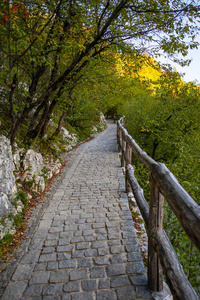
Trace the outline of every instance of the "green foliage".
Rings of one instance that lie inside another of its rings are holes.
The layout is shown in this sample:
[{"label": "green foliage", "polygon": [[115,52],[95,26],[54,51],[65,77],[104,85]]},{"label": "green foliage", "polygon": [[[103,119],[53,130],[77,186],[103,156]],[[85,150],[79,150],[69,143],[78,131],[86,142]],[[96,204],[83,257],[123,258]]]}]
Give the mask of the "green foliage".
[{"label": "green foliage", "polygon": [[138,215],[140,214],[136,211],[131,211],[132,215],[136,217],[140,216]]},{"label": "green foliage", "polygon": [[[138,59],[132,67],[136,72],[143,59],[142,54],[153,48],[154,55],[158,53],[158,47],[149,47],[149,41],[153,41],[153,45],[159,45],[160,49],[170,54],[181,53],[185,55],[188,48],[196,47],[195,37],[198,32],[198,0],[194,1],[189,5],[183,1],[172,1],[168,2],[159,0],[147,2],[143,0],[136,1],[133,6],[131,1],[121,0],[112,2],[102,1],[56,1],[50,0],[44,3],[32,0],[28,2],[15,1],[9,4],[3,0],[0,5],[0,38],[1,42],[0,53],[0,91],[3,96],[3,104],[2,133],[9,137],[13,146],[16,138],[20,146],[28,147],[38,138],[43,139],[53,118],[59,124],[59,117],[67,110],[67,120],[76,127],[80,135],[86,136],[90,133],[92,122],[96,117],[95,111],[99,109],[105,112],[109,110],[116,111],[123,97],[128,98],[122,88],[128,88],[133,93],[130,87],[131,82],[121,80],[118,75],[111,79],[111,75],[116,71],[120,74],[121,69],[120,64],[106,70],[105,65],[108,61],[112,63],[116,53],[136,55]],[[190,36],[190,42],[184,42],[184,36]],[[100,69],[100,64],[104,64],[104,68]],[[122,98],[115,97],[120,93]],[[72,112],[68,109],[72,105]],[[97,80],[94,75],[96,70]],[[21,136],[25,137],[22,142]]]},{"label": "green foliage", "polygon": [[[2,257],[6,252],[11,250],[13,246],[19,243],[18,238],[14,235],[10,235],[12,234],[8,233],[4,235],[3,239],[0,240],[0,257]],[[23,219],[23,213],[18,213],[15,215],[14,216],[11,212],[8,217],[8,220],[12,222],[15,227],[17,231],[23,229],[23,224],[24,226]],[[17,205],[17,203],[16,202],[20,200],[23,204],[24,205],[23,212],[27,210],[28,203],[29,201],[26,195],[27,194],[20,190],[18,190],[15,199],[15,205]],[[0,219],[0,223],[5,227],[6,227],[6,220],[5,218],[1,220]]]},{"label": "green foliage", "polygon": [[[135,98],[128,101],[120,108],[119,112],[125,114],[126,126],[129,132],[140,146],[146,152],[157,161],[164,162],[179,181],[188,192],[196,201],[199,205],[200,193],[200,176],[199,172],[200,132],[199,124],[200,114],[200,89],[192,83],[184,84],[177,73],[164,73],[157,82],[156,86],[148,92],[145,88],[137,94]],[[183,267],[186,275],[195,289],[199,292],[200,281],[198,276],[199,270],[200,253],[190,241],[184,232],[176,217],[169,206],[165,203],[164,227]],[[135,168],[135,175],[141,186],[144,190],[145,197],[148,201],[150,197],[149,175],[145,167],[133,157],[132,161]]]},{"label": "green foliage", "polygon": [[23,186],[28,189],[29,189],[33,186],[34,182],[34,179],[30,179],[32,180],[24,180],[23,182]]},{"label": "green foliage", "polygon": [[23,224],[23,215],[20,213],[19,213],[13,217],[14,222],[16,229],[16,230],[20,230],[22,228]]},{"label": "green foliage", "polygon": [[3,238],[0,243],[3,245],[7,244],[8,243],[12,243],[13,242],[13,238],[11,234],[6,234]]},{"label": "green foliage", "polygon": [[19,200],[23,203],[24,207],[24,209],[25,211],[28,205],[29,199],[27,197],[26,193],[21,190],[18,190],[15,198],[15,201]]},{"label": "green foliage", "polygon": [[11,245],[13,244],[14,240],[12,235],[8,233],[8,234],[5,235],[1,241],[0,239],[0,258],[4,253],[5,248],[6,250],[10,250],[11,249],[10,246]]},{"label": "green foliage", "polygon": [[61,153],[63,153],[65,150],[65,142],[61,134],[60,135],[56,137],[52,137],[50,133],[50,137],[46,137],[41,140],[42,139],[36,138],[35,140],[32,144],[32,147],[42,154],[43,157],[50,157],[55,159],[59,157]]},{"label": "green foliage", "polygon": [[177,254],[179,260],[187,277],[192,285],[199,294],[200,291],[200,279],[198,275],[199,273],[200,252],[190,240],[185,233],[175,215],[167,203],[165,203],[164,225],[164,229],[165,229],[172,245]]},{"label": "green foliage", "polygon": [[[159,82],[160,86],[157,88],[155,93],[145,98],[134,99],[134,101],[130,102],[124,107],[123,112],[126,116],[127,127],[130,133],[134,133],[134,137],[147,152],[151,156],[155,159],[168,163],[169,160],[173,162],[182,155],[183,149],[192,138],[196,150],[199,146],[198,136],[199,132],[198,125],[200,114],[199,110],[200,94],[197,87],[191,84],[183,84],[180,79],[180,78],[176,80],[177,74],[173,74],[172,78],[168,78],[164,75]],[[135,122],[131,122],[133,118]]]},{"label": "green foliage", "polygon": [[143,190],[145,198],[149,203],[150,200],[150,176],[149,171],[145,168],[143,164],[139,162],[136,158],[133,157],[132,162],[132,163],[134,167],[134,173],[137,180]]},{"label": "green foliage", "polygon": [[42,173],[42,178],[43,176],[45,183],[47,179],[47,178],[46,174],[47,170],[45,166],[41,171]]}]

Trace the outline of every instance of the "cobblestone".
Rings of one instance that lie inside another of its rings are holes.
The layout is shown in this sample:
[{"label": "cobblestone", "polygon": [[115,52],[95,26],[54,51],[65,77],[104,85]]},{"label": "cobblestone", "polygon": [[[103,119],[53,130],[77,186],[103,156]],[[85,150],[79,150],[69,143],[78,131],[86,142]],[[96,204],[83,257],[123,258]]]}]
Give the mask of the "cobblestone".
[{"label": "cobblestone", "polygon": [[80,282],[80,281],[76,282],[68,282],[68,283],[64,285],[64,291],[69,293],[74,292],[79,292],[80,290],[80,285],[81,287]]},{"label": "cobblestone", "polygon": [[75,268],[77,267],[77,263],[76,260],[70,259],[72,260],[64,260],[59,262],[59,269],[71,268]]},{"label": "cobblestone", "polygon": [[61,282],[65,283],[67,282],[69,277],[68,275],[68,271],[64,270],[55,270],[57,271],[52,271],[50,275],[50,280],[48,280],[52,283],[63,283]]},{"label": "cobblestone", "polygon": [[88,270],[86,269],[77,268],[79,269],[75,269],[70,272],[70,280],[76,280],[88,278]]},{"label": "cobblestone", "polygon": [[43,294],[44,295],[50,295],[55,296],[53,295],[61,294],[63,286],[59,284],[49,284],[45,286],[44,285]]},{"label": "cobblestone", "polygon": [[85,291],[89,291],[96,290],[97,288],[97,281],[95,280],[84,280],[86,281],[82,281],[82,289]]},{"label": "cobblestone", "polygon": [[91,278],[100,278],[105,277],[105,268],[103,267],[92,267],[90,271],[91,273]]},{"label": "cobblestone", "polygon": [[117,295],[119,300],[129,300],[136,299],[136,295],[135,291],[133,287],[125,287],[117,289]]},{"label": "cobblestone", "polygon": [[14,274],[12,279],[15,281],[19,281],[28,280],[30,277],[33,267],[29,265],[19,265],[16,270]]},{"label": "cobblestone", "polygon": [[31,277],[29,282],[30,286],[31,284],[35,284],[48,283],[49,278],[50,274],[50,272],[34,272]]},{"label": "cobblestone", "polygon": [[100,279],[99,282],[99,287],[98,285],[99,289],[109,289],[110,287],[110,282],[108,278],[106,279]]},{"label": "cobblestone", "polygon": [[95,300],[117,300],[152,299],[147,289],[147,277],[140,253],[125,191],[125,183],[121,168],[116,139],[116,127],[114,123],[108,122],[108,129],[99,134],[89,142],[81,145],[66,156],[68,161],[62,171],[61,175],[56,178],[52,187],[47,193],[43,200],[34,211],[27,226],[27,238],[21,245],[15,259],[8,262],[0,269],[5,270],[0,273],[0,295],[3,300]]},{"label": "cobblestone", "polygon": [[118,276],[120,277],[115,277],[111,278],[110,285],[112,287],[117,287],[126,286],[130,285],[130,282],[127,277]]}]

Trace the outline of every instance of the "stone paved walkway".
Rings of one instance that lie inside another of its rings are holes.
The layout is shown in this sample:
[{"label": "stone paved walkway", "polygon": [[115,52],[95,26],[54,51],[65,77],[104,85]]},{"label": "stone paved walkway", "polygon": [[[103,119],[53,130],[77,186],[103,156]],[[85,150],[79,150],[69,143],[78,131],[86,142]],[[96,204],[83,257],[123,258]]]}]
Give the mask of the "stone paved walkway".
[{"label": "stone paved walkway", "polygon": [[16,260],[1,272],[0,285],[3,300],[11,300],[20,299],[27,300],[31,299],[38,300],[42,299],[49,300],[100,300],[107,299],[111,300],[152,299],[146,287],[147,280],[144,267],[138,246],[126,195],[124,180],[120,166],[119,156],[117,150],[116,125],[109,122],[108,129],[98,135],[92,140],[76,150],[76,158],[66,172],[54,194],[50,195],[46,206],[29,225],[31,234],[23,249],[18,251],[20,259]]}]

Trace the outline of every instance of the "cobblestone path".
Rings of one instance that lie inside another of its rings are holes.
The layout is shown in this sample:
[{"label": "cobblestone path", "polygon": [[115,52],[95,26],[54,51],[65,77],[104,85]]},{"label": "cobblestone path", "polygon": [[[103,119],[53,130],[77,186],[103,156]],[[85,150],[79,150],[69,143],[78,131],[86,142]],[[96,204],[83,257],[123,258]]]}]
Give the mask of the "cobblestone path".
[{"label": "cobblestone path", "polygon": [[89,142],[82,145],[75,152],[76,158],[66,172],[53,194],[49,195],[48,202],[43,210],[30,220],[30,238],[25,241],[24,249],[19,250],[18,259],[11,262],[8,267],[3,263],[0,282],[1,300],[11,300],[20,299],[27,300],[31,299],[38,300],[42,299],[49,300],[100,300],[107,299],[111,300],[152,299],[145,284],[147,283],[145,270],[139,250],[126,195],[124,179],[120,166],[119,156],[117,150],[116,125],[110,122],[107,129]]}]

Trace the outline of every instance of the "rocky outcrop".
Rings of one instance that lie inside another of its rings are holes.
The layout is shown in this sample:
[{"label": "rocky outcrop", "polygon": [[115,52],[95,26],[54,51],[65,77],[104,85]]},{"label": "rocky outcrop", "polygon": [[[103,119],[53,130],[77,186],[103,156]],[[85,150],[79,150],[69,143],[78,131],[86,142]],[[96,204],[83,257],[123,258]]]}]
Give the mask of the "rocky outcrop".
[{"label": "rocky outcrop", "polygon": [[41,174],[43,167],[44,167],[43,158],[41,154],[34,151],[35,150],[29,149],[25,154],[22,163],[24,172],[26,172],[29,176],[34,177],[32,176],[37,175]]},{"label": "rocky outcrop", "polygon": [[0,138],[0,221],[1,219],[0,228],[0,238],[3,238],[6,233],[15,233],[15,228],[12,220],[9,220],[8,216],[11,214],[16,215],[19,207],[23,206],[22,202],[15,203],[15,195],[17,191],[15,182],[15,178],[13,174],[15,167],[13,162],[12,151],[9,140],[4,136],[1,135]]},{"label": "rocky outcrop", "polygon": [[7,215],[12,212],[13,213],[17,212],[16,211],[13,205],[14,200],[17,190],[15,182],[15,178],[13,174],[13,172],[15,168],[13,161],[12,155],[12,151],[9,140],[4,136],[1,135],[0,138],[0,218],[1,218],[5,215]]},{"label": "rocky outcrop", "polygon": [[15,145],[15,153],[13,155],[13,159],[15,167],[15,170],[20,170],[21,166],[22,158],[24,155],[26,151],[24,148],[17,149],[17,145]]},{"label": "rocky outcrop", "polygon": [[53,177],[53,175],[58,174],[60,171],[60,169],[62,165],[60,161],[59,160],[58,158],[55,162],[53,159],[46,158],[45,160],[44,158],[44,170],[43,168],[44,175],[47,180]]},{"label": "rocky outcrop", "polygon": [[[58,159],[55,162],[53,159],[45,158],[39,153],[34,151],[35,150],[29,149],[21,158],[21,160],[19,164],[18,158],[21,156],[17,157],[20,152],[23,153],[23,149],[19,149],[17,153],[15,161],[16,161],[16,168],[18,168],[20,164],[21,167],[19,170],[18,174],[16,175],[16,179],[18,182],[19,187],[21,185],[26,186],[32,191],[37,193],[42,192],[44,191],[45,187],[45,180],[52,178],[54,174],[56,174],[59,172],[62,165]],[[29,197],[30,199],[30,195],[28,195]]]},{"label": "rocky outcrop", "polygon": [[[20,200],[16,200],[15,198],[17,190],[15,179],[19,188],[26,186],[28,186],[31,191],[36,192],[43,192],[45,188],[45,179],[48,179],[59,172],[62,165],[58,159],[55,161],[52,159],[44,159],[42,155],[38,153],[31,149],[27,151],[24,149],[17,149],[13,155],[9,140],[4,136],[0,136],[0,221],[1,219],[0,228],[0,237],[1,239],[8,233],[14,234],[16,232],[14,224],[12,218],[10,218],[10,214],[15,215],[23,211],[23,204]],[[31,194],[27,193],[28,198],[31,199]],[[16,175],[16,179],[13,173],[15,169]]]},{"label": "rocky outcrop", "polygon": [[100,116],[100,118],[99,125],[98,125],[101,131],[102,130],[107,126],[106,124],[106,120],[104,115],[101,111]]},{"label": "rocky outcrop", "polygon": [[69,151],[74,147],[77,145],[78,141],[78,139],[76,135],[72,133],[71,135],[68,130],[63,127],[61,129],[63,136],[63,137],[66,142],[66,144],[65,148],[68,152]]},{"label": "rocky outcrop", "polygon": [[93,126],[93,130],[92,130],[94,134],[95,134],[101,131],[106,128],[107,124],[106,126],[106,120],[104,115],[101,111],[100,115],[100,119],[97,125],[95,126]]},{"label": "rocky outcrop", "polygon": [[34,151],[35,150],[29,149],[25,154],[22,161],[22,166],[24,174],[21,179],[22,182],[23,180],[24,185],[28,185],[31,189],[32,191],[37,192],[43,192],[45,188],[45,181],[42,172],[44,165],[43,158],[41,154]]}]

